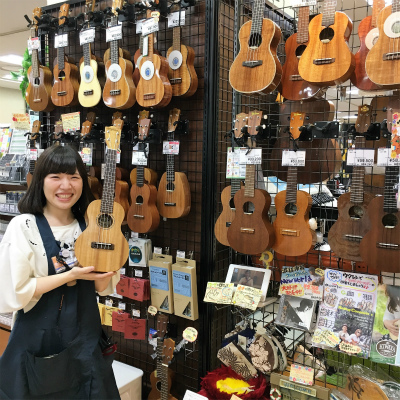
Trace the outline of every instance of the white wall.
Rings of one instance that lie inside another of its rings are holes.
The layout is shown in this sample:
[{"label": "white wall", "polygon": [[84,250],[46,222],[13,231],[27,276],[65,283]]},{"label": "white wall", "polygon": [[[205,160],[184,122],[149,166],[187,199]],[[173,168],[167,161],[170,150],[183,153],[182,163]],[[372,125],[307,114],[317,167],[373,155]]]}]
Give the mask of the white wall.
[{"label": "white wall", "polygon": [[[12,113],[25,113],[25,102],[21,94],[20,90],[5,88],[0,86],[0,123],[11,123],[12,119]],[[14,84],[17,86],[18,88],[18,84]]]}]

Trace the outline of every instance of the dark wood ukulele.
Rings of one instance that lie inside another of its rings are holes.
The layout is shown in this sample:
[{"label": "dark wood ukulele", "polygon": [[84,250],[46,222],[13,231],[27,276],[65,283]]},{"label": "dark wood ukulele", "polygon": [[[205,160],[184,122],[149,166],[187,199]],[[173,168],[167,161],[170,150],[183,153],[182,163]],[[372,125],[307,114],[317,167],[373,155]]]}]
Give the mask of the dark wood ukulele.
[{"label": "dark wood ukulele", "polygon": [[[39,60],[38,51],[37,49],[32,49],[32,64],[29,68],[27,73],[29,82],[25,96],[26,101],[32,110],[38,112],[42,111],[47,112],[52,111],[54,108],[51,98],[52,80],[52,74],[49,68],[40,64]],[[37,28],[38,20],[35,18],[41,18],[42,12],[40,7],[36,7],[33,11],[32,25],[30,29],[31,33],[31,39],[37,37]]]},{"label": "dark wood ukulele", "polygon": [[309,40],[308,25],[309,27],[309,6],[306,1],[305,4],[301,4],[298,10],[298,30],[286,40],[285,45],[286,60],[283,66],[281,85],[282,88],[280,92],[285,99],[296,101],[308,99],[321,94],[324,92],[320,86],[306,81],[299,75],[298,64],[301,57],[308,44]]},{"label": "dark wood ukulele", "polygon": [[268,93],[274,90],[280,82],[282,73],[282,67],[277,57],[276,52],[281,36],[281,30],[272,20],[263,18],[265,3],[263,0],[255,0],[253,3],[252,16],[252,21],[248,21],[241,27],[239,32],[240,50],[235,59],[229,71],[229,80],[232,87],[237,91],[243,93],[257,93],[259,92]]},{"label": "dark wood ukulele", "polygon": [[[235,210],[235,216],[228,229],[227,236],[229,244],[234,250],[244,254],[258,254],[271,247],[275,240],[275,232],[269,220],[268,212],[271,202],[271,196],[264,190],[255,188],[255,181],[256,169],[254,164],[246,164],[246,172],[245,187],[237,191],[234,197]],[[251,136],[256,135],[259,127],[262,123],[262,111],[254,111],[249,113],[248,124],[248,131]]]},{"label": "dark wood ukulele", "polygon": [[[275,206],[277,214],[276,218],[273,224],[275,231],[275,244],[271,247],[278,253],[287,256],[299,256],[308,252],[311,248],[315,239],[315,233],[310,229],[309,222],[309,214],[312,204],[312,198],[308,192],[297,190],[297,166],[289,166],[287,172],[287,186],[286,190],[278,192],[275,198]],[[303,124],[304,118],[304,113],[294,113],[291,116],[291,131],[295,135]]]},{"label": "dark wood ukulele", "polygon": [[[70,106],[74,106],[78,104],[79,76],[78,67],[74,64],[70,63],[65,55],[65,48],[60,46],[57,50],[57,57],[55,61],[55,66],[53,72],[54,78],[54,82],[51,93],[51,98],[55,106],[61,106],[65,107]],[[59,14],[59,26],[61,31],[69,12],[69,4],[66,3],[61,6]]]},{"label": "dark wood ukulele", "polygon": [[[136,168],[137,173],[136,182],[131,188],[130,194],[131,200],[131,205],[128,211],[127,218],[128,226],[132,231],[140,233],[145,233],[154,231],[159,226],[160,220],[160,216],[157,207],[157,190],[155,186],[144,181],[144,166],[138,165]],[[144,140],[147,138],[151,123],[150,119],[142,119],[138,129],[139,141],[139,151],[143,151],[145,146]]]},{"label": "dark wood ukulele", "polygon": [[[171,154],[167,154],[167,171],[162,176],[159,184],[157,196],[157,205],[160,215],[166,218],[179,218],[185,216],[190,212],[191,204],[191,195],[189,182],[184,172],[175,172],[175,155]],[[168,129],[168,140],[173,140],[176,127],[180,117],[180,110],[175,108],[169,112]]]},{"label": "dark wood ukulele", "polygon": [[[36,141],[38,137],[40,129],[41,124],[40,120],[37,120],[33,122],[29,140],[30,144],[30,149],[36,149]],[[36,161],[32,159],[30,159],[29,164],[29,171],[26,177],[27,185],[29,187],[31,183],[36,163]]]},{"label": "dark wood ukulele", "polygon": [[[227,235],[228,229],[234,219],[236,211],[234,201],[234,197],[237,191],[241,189],[242,185],[240,179],[231,179],[231,185],[224,188],[221,194],[221,201],[223,209],[215,224],[214,231],[217,241],[226,246],[230,246]],[[244,113],[241,113],[236,115],[234,123],[234,133],[235,137],[241,137],[243,134],[241,129],[247,126],[248,114]]]},{"label": "dark wood ukulele", "polygon": [[310,39],[307,47],[304,51],[299,62],[299,72],[301,77],[307,81],[323,86],[329,86],[345,82],[351,75],[355,68],[355,59],[347,44],[352,30],[352,23],[348,16],[342,12],[336,12],[336,0],[324,0],[324,4],[323,13],[318,15],[311,20],[309,27]]}]

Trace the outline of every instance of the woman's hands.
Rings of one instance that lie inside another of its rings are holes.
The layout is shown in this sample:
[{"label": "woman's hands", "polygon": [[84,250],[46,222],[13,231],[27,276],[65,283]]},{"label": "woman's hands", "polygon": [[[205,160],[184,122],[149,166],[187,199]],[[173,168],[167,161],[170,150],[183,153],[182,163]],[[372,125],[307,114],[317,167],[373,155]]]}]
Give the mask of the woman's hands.
[{"label": "woman's hands", "polygon": [[399,335],[399,329],[400,319],[397,319],[393,320],[387,320],[383,321],[383,323],[386,328],[394,337],[398,337]]}]

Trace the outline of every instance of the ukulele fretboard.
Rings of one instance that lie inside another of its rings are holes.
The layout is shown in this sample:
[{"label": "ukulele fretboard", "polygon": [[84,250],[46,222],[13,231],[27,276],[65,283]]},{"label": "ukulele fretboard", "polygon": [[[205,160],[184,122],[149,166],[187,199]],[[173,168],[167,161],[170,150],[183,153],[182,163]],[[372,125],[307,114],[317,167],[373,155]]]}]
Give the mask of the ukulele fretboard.
[{"label": "ukulele fretboard", "polygon": [[393,213],[397,212],[396,185],[398,183],[399,167],[395,166],[389,166],[391,167],[386,167],[385,172],[385,176],[384,199],[384,211],[387,213]]},{"label": "ukulele fretboard", "polygon": [[114,197],[115,187],[116,159],[117,159],[117,150],[112,150],[108,148],[107,150],[103,189],[100,212],[102,213],[111,214],[113,210]]},{"label": "ukulele fretboard", "polygon": [[336,0],[324,0],[324,4],[322,22],[322,26],[327,27],[333,25],[335,22],[336,2]]}]

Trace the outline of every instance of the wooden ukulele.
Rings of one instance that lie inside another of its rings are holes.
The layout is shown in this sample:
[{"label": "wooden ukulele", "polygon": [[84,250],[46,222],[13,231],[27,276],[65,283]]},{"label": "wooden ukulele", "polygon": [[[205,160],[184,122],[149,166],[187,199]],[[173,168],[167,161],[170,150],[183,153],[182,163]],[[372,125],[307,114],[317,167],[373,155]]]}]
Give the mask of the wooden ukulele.
[{"label": "wooden ukulele", "polygon": [[[226,246],[230,246],[227,235],[228,230],[233,220],[234,220],[236,211],[234,201],[234,195],[242,188],[241,179],[231,179],[231,185],[224,188],[221,194],[221,201],[223,209],[215,224],[214,231],[217,241]],[[241,129],[247,126],[248,114],[242,113],[236,115],[234,123],[234,133],[235,137],[241,137],[243,134]]]},{"label": "wooden ukulele", "polygon": [[[51,98],[55,106],[74,106],[78,104],[79,76],[78,69],[76,65],[69,62],[65,54],[65,48],[60,46],[57,50],[57,57],[55,63],[56,64],[53,71],[54,79],[54,83],[51,92]],[[69,4],[66,3],[61,6],[59,13],[59,26],[61,30],[65,23],[65,19],[61,17],[67,17],[69,12]]]},{"label": "wooden ukulele", "polygon": [[[81,80],[78,93],[79,102],[82,106],[87,108],[96,106],[100,101],[102,94],[101,86],[97,75],[98,73],[98,65],[96,56],[92,54],[90,42],[83,44],[83,59],[80,64],[80,74]],[[93,12],[95,7],[95,0],[86,0],[86,10]]]},{"label": "wooden ukulele", "polygon": [[89,135],[92,129],[93,124],[95,123],[96,115],[94,112],[88,112],[86,117],[86,121],[82,123],[80,139],[82,140],[83,139]]},{"label": "wooden ukulele", "polygon": [[[29,82],[25,95],[26,102],[33,111],[40,112],[40,111],[47,112],[52,111],[54,108],[51,98],[52,80],[52,74],[49,68],[40,64],[39,60],[38,51],[37,49],[32,49],[32,64],[29,68],[27,73]],[[33,10],[32,26],[30,30],[31,32],[31,39],[37,37],[37,26],[38,22],[36,18],[40,18],[42,14],[41,8],[37,7]]]},{"label": "wooden ukulele", "polygon": [[[227,236],[229,244],[234,250],[244,254],[258,254],[269,248],[273,245],[275,238],[274,230],[269,220],[268,212],[271,202],[271,196],[264,190],[255,188],[255,179],[256,169],[254,164],[246,164],[246,170],[245,187],[237,191],[234,197],[235,210],[235,216],[228,229]],[[262,111],[254,111],[249,113],[248,124],[248,131],[251,136],[257,134],[257,128],[261,125]]]},{"label": "wooden ukulele", "polygon": [[299,62],[299,72],[301,77],[307,81],[318,84],[322,86],[329,86],[345,82],[352,74],[355,67],[355,59],[347,44],[352,30],[352,22],[345,13],[339,12],[335,12],[336,6],[336,0],[324,0],[324,4],[323,13],[318,15],[312,19],[309,25],[310,39],[307,47],[304,51]]},{"label": "wooden ukulele", "polygon": [[298,30],[286,40],[285,45],[286,60],[283,66],[281,84],[282,88],[280,92],[285,99],[295,101],[308,99],[318,95],[321,95],[323,91],[320,86],[306,81],[299,75],[298,64],[301,57],[309,42],[309,35],[308,30],[310,6],[316,3],[316,1],[307,1],[299,4],[298,25]]},{"label": "wooden ukulele", "polygon": [[101,199],[102,195],[102,189],[103,191],[102,185],[100,181],[101,179],[101,168],[96,166],[91,166],[90,165],[88,174],[89,184],[90,188],[93,195],[96,200]]},{"label": "wooden ukulele", "polygon": [[[133,65],[131,61],[122,57],[121,57],[118,44],[118,40],[112,40],[110,43],[110,59],[108,59],[106,63],[107,79],[103,91],[103,98],[105,105],[111,108],[124,109],[132,107],[136,101],[136,89],[132,79]],[[118,25],[118,18],[116,9],[122,7],[122,0],[113,0],[112,10],[114,14],[111,18],[111,27]]]},{"label": "wooden ukulele", "polygon": [[[287,186],[286,190],[278,192],[275,198],[275,206],[277,215],[273,225],[275,230],[275,243],[272,247],[276,252],[286,256],[299,256],[308,252],[313,245],[315,233],[310,229],[309,222],[309,214],[312,204],[312,198],[308,192],[297,190],[297,167],[289,166],[287,172]],[[304,113],[294,113],[291,117],[291,131],[295,135],[303,124],[304,118]]]},{"label": "wooden ukulele", "polygon": [[[131,205],[128,211],[127,221],[130,229],[135,232],[142,233],[152,232],[159,226],[160,220],[160,216],[157,207],[157,188],[151,184],[145,183],[144,178],[144,166],[138,165],[136,169],[137,173],[136,185],[132,185],[130,193],[131,201]],[[140,123],[138,131],[139,133],[139,150],[144,150],[145,144],[143,140],[147,137],[150,126],[150,119],[143,119]]]},{"label": "wooden ukulele", "polygon": [[129,255],[129,248],[128,243],[121,231],[121,226],[124,216],[124,210],[122,206],[114,201],[115,179],[116,161],[117,151],[119,147],[121,132],[118,128],[111,126],[105,128],[105,141],[107,148],[104,185],[103,190],[102,199],[91,202],[87,210],[88,225],[86,229],[78,238],[76,242],[75,251],[77,259],[82,266],[94,266],[96,272],[104,272],[115,271],[121,268],[125,263]]},{"label": "wooden ukulele", "polygon": [[[172,88],[168,78],[168,62],[164,57],[154,54],[153,48],[154,40],[154,33],[148,34],[148,55],[142,57],[139,64],[140,78],[137,89],[137,100],[140,106],[147,108],[151,107],[156,108],[164,107],[170,103],[172,96]],[[151,18],[151,11],[147,10],[147,18]]]},{"label": "wooden ukulele", "polygon": [[[29,141],[30,143],[30,149],[36,149],[36,141],[38,137],[40,129],[41,124],[40,120],[37,120],[33,122]],[[34,170],[35,169],[36,161],[32,159],[30,159],[29,164],[29,173],[28,171],[26,178],[28,188],[29,187],[31,183]]]},{"label": "wooden ukulele", "polygon": [[392,5],[387,6],[379,13],[377,25],[379,32],[378,39],[367,55],[365,64],[366,72],[370,80],[377,85],[387,88],[400,88],[400,31],[398,27],[400,24],[400,0],[393,0]]},{"label": "wooden ukulele", "polygon": [[172,370],[167,367],[172,360],[175,347],[175,343],[171,338],[165,339],[164,338],[167,328],[168,317],[160,313],[157,317],[157,369],[151,373],[150,380],[152,388],[150,394],[149,392],[148,400],[178,400],[170,394],[174,374]]},{"label": "wooden ukulele", "polygon": [[61,141],[64,135],[63,126],[62,120],[59,120],[55,122],[54,128],[53,139],[56,141]]},{"label": "wooden ukulele", "polygon": [[[189,183],[186,175],[182,172],[176,172],[174,162],[175,155],[171,154],[167,154],[167,171],[162,176],[159,184],[157,196],[157,207],[161,216],[168,218],[179,218],[189,214],[191,206],[191,195]],[[175,108],[169,112],[168,129],[168,140],[170,141],[174,139],[174,133],[180,117],[180,110]]]},{"label": "wooden ukulele", "polygon": [[237,91],[243,93],[257,93],[259,92],[268,93],[274,90],[280,82],[282,73],[282,67],[277,57],[276,52],[281,36],[281,30],[272,20],[263,18],[265,3],[263,0],[254,0],[252,14],[252,21],[248,21],[241,27],[239,32],[240,50],[235,59],[229,71],[229,80],[232,87]]},{"label": "wooden ukulele", "polygon": [[[374,196],[363,191],[365,167],[359,166],[353,166],[351,192],[342,194],[337,201],[338,215],[338,219],[331,227],[328,234],[328,242],[332,250],[337,257],[344,258],[353,261],[361,261],[360,248],[360,243],[365,234],[369,231],[371,224],[367,209],[368,205]],[[363,119],[369,118],[369,115],[363,113],[360,107],[356,125],[356,130],[360,127],[365,125]],[[365,148],[365,138],[362,136],[357,136],[355,140],[355,148]]]},{"label": "wooden ukulele", "polygon": [[182,44],[181,41],[181,27],[179,26],[173,28],[173,46],[168,49],[167,54],[167,58],[169,65],[169,70],[168,75],[170,83],[172,87],[172,95],[175,96],[187,97],[191,96],[196,92],[198,85],[198,80],[196,72],[194,68],[194,62],[195,54],[193,48]]},{"label": "wooden ukulele", "polygon": [[[314,99],[309,101],[296,102],[286,101],[280,105],[280,113],[279,122],[282,129],[275,143],[269,158],[269,169],[274,171],[275,176],[279,179],[285,181],[287,176],[288,166],[281,166],[282,154],[282,150],[290,148],[290,133],[295,140],[299,137],[300,133],[298,129],[294,130],[290,128],[292,120],[294,114],[305,114],[303,125],[313,124],[317,121],[332,121],[334,116],[334,104],[324,99]],[[338,142],[334,139],[315,139],[311,141],[298,141],[297,143],[299,150],[306,150],[306,162],[305,166],[297,167],[297,179],[299,183],[307,184],[324,181],[328,179],[340,170],[342,161],[341,151]],[[286,128],[289,132],[284,132]]]},{"label": "wooden ukulele", "polygon": [[355,56],[355,69],[350,78],[352,84],[361,90],[376,90],[380,87],[370,80],[367,74],[365,64],[367,56],[371,48],[373,47],[377,40],[379,35],[379,31],[377,27],[377,19],[380,12],[385,6],[385,0],[373,0],[372,16],[365,17],[360,23],[358,27],[358,34],[360,41],[360,47]]}]

